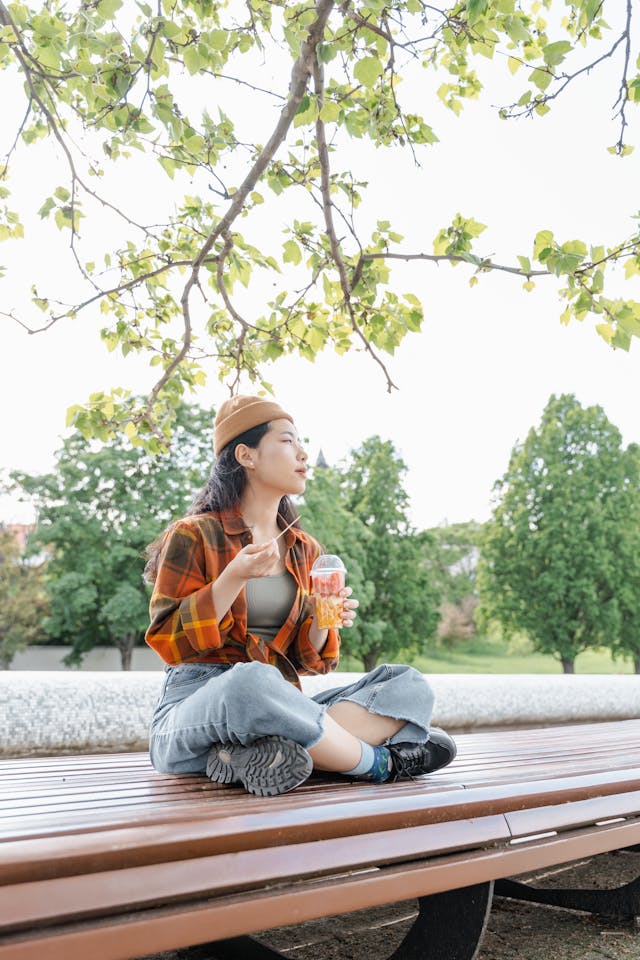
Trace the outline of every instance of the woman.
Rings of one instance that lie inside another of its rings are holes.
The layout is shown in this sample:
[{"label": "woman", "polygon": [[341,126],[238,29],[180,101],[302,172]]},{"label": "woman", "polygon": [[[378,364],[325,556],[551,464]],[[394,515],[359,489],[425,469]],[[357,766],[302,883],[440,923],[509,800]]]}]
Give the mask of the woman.
[{"label": "woman", "polygon": [[[239,782],[252,794],[268,796],[284,793],[305,782],[313,768],[380,782],[427,773],[446,765],[455,757],[455,743],[442,731],[428,731],[434,696],[421,674],[407,666],[382,665],[350,686],[327,690],[310,698],[301,692],[299,674],[325,674],[338,666],[339,632],[317,627],[314,596],[310,594],[310,569],[320,547],[299,525],[290,496],[304,493],[308,460],[290,415],[274,401],[259,397],[237,396],[221,405],[214,426],[215,463],[209,483],[197,497],[188,516],[174,524],[150,549],[146,575],[154,584],[147,641],[167,663],[163,689],[151,724],[150,757],[157,770],[170,773],[205,773],[219,783]],[[343,590],[342,626],[351,627],[359,604],[348,587]]]}]

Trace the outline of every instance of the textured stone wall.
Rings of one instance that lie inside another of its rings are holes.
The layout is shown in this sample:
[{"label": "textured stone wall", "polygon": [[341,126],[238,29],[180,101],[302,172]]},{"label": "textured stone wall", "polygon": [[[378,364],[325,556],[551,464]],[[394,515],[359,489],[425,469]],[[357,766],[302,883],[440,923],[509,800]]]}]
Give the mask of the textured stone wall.
[{"label": "textured stone wall", "polygon": [[[163,679],[163,672],[21,672],[11,671],[0,672],[0,755],[8,756],[89,752],[116,752],[146,749],[149,724]],[[436,675],[430,678],[436,697],[434,723],[452,731],[518,726],[538,726],[568,722],[572,723],[640,717],[640,678],[635,676],[555,675]],[[344,673],[303,679],[305,692],[312,694],[320,689],[352,682],[361,675]]]}]

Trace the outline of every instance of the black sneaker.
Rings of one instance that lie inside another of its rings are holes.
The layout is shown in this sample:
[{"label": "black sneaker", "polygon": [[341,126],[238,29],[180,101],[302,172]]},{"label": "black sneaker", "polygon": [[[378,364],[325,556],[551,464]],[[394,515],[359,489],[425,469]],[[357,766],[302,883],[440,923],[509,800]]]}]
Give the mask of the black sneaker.
[{"label": "black sneaker", "polygon": [[456,755],[457,749],[454,741],[449,735],[439,728],[430,728],[429,739],[426,743],[398,743],[386,745],[391,755],[392,761],[392,771],[389,779],[393,781],[405,778],[412,778],[436,771],[452,762]]},{"label": "black sneaker", "polygon": [[247,746],[229,743],[214,743],[209,752],[206,771],[209,778],[215,782],[224,783],[240,782],[247,791],[256,795],[269,797],[285,793],[299,786],[307,780],[313,768],[312,759],[305,749],[293,741],[276,735],[262,738]]}]

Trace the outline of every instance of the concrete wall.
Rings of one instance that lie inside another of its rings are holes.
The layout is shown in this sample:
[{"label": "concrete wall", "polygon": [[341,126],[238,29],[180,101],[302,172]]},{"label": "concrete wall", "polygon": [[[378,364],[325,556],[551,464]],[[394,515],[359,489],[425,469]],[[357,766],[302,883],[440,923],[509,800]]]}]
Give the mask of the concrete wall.
[{"label": "concrete wall", "polygon": [[[101,671],[11,671],[0,671],[0,755],[9,756],[87,752],[117,752],[146,749],[148,729],[163,679],[162,671],[117,672]],[[434,723],[454,733],[500,727],[532,727],[554,724],[640,718],[640,677],[625,675],[519,675],[436,675],[429,678],[436,696]],[[304,691],[311,695],[319,690],[355,681],[360,674],[340,674],[302,679]]]},{"label": "concrete wall", "polygon": [[[42,646],[34,645],[17,654],[9,668],[13,671],[48,671],[69,670],[62,661],[70,651],[70,647],[60,646]],[[95,672],[100,671],[117,671],[121,669],[120,651],[112,647],[95,648],[86,655],[80,668],[70,669]],[[138,671],[162,671],[164,665],[159,656],[150,647],[135,647],[132,656],[132,669]]]}]

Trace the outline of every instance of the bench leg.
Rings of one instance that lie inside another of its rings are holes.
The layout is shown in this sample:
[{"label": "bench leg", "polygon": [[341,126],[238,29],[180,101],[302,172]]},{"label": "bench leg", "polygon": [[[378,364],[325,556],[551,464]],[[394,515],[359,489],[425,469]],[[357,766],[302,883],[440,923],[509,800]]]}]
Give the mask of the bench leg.
[{"label": "bench leg", "polygon": [[419,913],[407,935],[398,948],[387,960],[474,960],[478,953],[490,913],[493,890],[493,881],[419,898]]},{"label": "bench leg", "polygon": [[[493,881],[465,888],[424,897],[418,899],[419,912],[405,938],[388,960],[473,960],[477,955],[491,908]],[[285,955],[246,935],[189,948],[180,952],[181,960],[252,960],[284,960]]]},{"label": "bench leg", "polygon": [[188,948],[180,952],[180,960],[284,960],[284,955],[249,936],[241,936]]},{"label": "bench leg", "polygon": [[495,881],[495,895],[547,904],[590,913],[609,918],[622,919],[633,919],[640,916],[640,877],[615,889],[566,889],[538,888],[507,879]]}]

